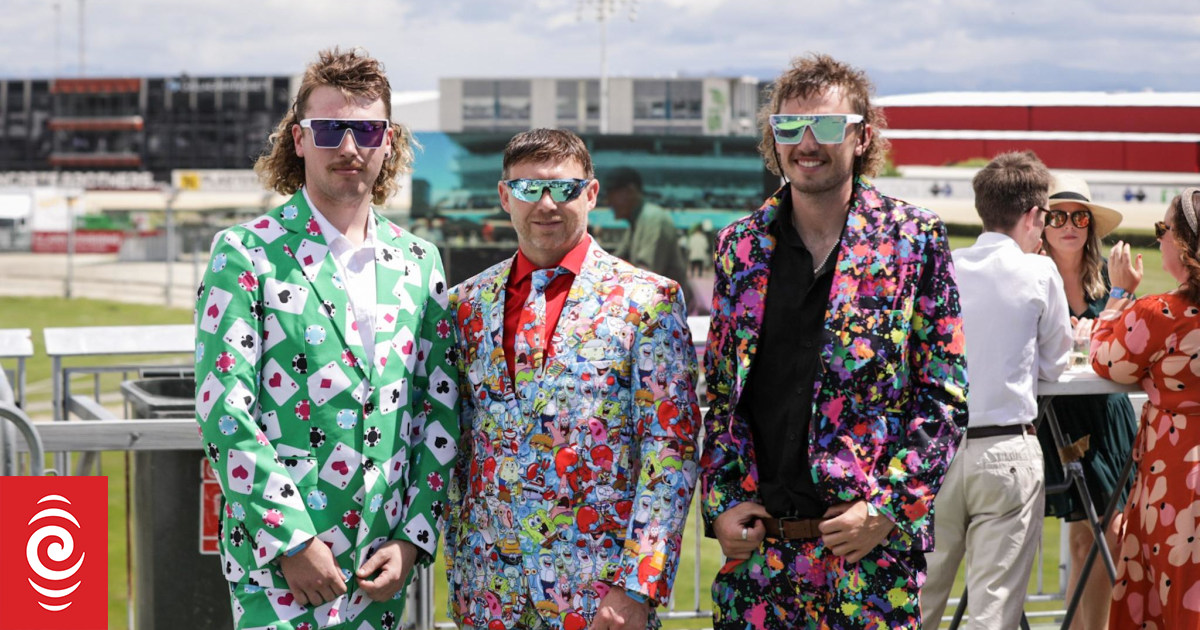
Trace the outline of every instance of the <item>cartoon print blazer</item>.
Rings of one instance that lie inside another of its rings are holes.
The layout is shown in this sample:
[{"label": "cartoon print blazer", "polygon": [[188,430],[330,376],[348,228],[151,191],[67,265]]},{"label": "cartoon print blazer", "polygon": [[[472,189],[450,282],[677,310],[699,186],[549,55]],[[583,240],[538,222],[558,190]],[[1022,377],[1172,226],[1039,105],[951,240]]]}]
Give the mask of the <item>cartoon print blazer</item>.
[{"label": "cartoon print blazer", "polygon": [[611,584],[656,603],[668,600],[697,471],[697,435],[700,419],[694,388],[697,365],[678,284],[613,257],[592,241],[579,275],[574,279],[551,342],[555,351],[534,381],[513,386],[507,370],[503,346],[505,289],[513,259],[507,260],[456,287],[451,299],[459,328],[462,404],[460,457],[452,487],[446,549],[451,611],[458,622],[481,628],[498,621],[510,629],[530,605],[551,629],[585,627]]},{"label": "cartoon print blazer", "polygon": [[297,192],[287,203],[258,218],[218,234],[197,302],[197,418],[207,454],[222,486],[225,503],[221,541],[225,577],[232,582],[286,590],[286,583],[273,560],[314,535],[330,547],[345,575],[357,569],[378,546],[390,539],[408,541],[420,548],[420,562],[428,562],[436,551],[449,471],[455,456],[457,438],[457,369],[446,283],[437,249],[375,214],[377,301],[374,364],[367,363],[342,278],[302,192]]},{"label": "cartoon print blazer", "polygon": [[[865,500],[899,526],[888,545],[932,550],[932,505],[966,425],[966,365],[959,298],[944,224],[934,213],[881,195],[866,179],[857,179],[835,267],[814,394],[808,450],[816,487],[828,504]],[[701,487],[704,516],[709,527],[720,514],[742,501],[760,501],[751,429],[736,410],[754,359],[763,318],[774,240],[767,229],[789,188],[786,184],[757,211],[722,230],[718,238],[713,308],[705,360],[709,409],[706,419]]]}]

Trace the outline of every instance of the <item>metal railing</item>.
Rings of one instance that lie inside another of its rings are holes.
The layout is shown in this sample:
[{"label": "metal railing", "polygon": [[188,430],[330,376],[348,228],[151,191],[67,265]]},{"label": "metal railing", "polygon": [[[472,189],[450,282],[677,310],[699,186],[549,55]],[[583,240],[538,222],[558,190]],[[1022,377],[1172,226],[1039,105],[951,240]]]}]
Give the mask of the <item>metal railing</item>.
[{"label": "metal railing", "polygon": [[[99,359],[111,355],[192,354],[195,342],[191,325],[54,329],[46,329],[47,354],[53,362],[53,422],[32,423],[14,403],[0,404],[0,424],[19,430],[26,440],[6,440],[0,454],[5,474],[12,474],[13,453],[28,454],[33,474],[42,474],[40,453],[57,453],[55,469],[68,472],[72,455],[77,457],[76,474],[98,467],[97,454],[107,451],[201,450],[193,419],[130,420],[127,402],[123,419],[114,416],[101,402],[103,373],[144,374],[146,370],[166,370],[176,374],[187,369],[176,365],[118,364],[64,367],[65,359],[84,357]],[[406,626],[422,629],[454,626],[445,622],[436,622],[437,612],[447,599],[442,580],[428,568],[421,570],[410,588]],[[712,612],[703,607],[702,585],[713,577],[702,573],[703,523],[694,506],[692,544],[694,560],[690,606],[686,594],[675,590],[660,618],[707,618]],[[1058,592],[1047,592],[1040,561],[1035,564],[1035,594],[1028,595],[1027,602],[1063,601],[1069,560],[1065,538],[1061,546]],[[4,342],[0,347],[0,358],[18,358],[16,398],[19,403],[24,397],[24,361],[32,355],[32,346]],[[688,318],[694,341],[702,352],[707,330],[707,317]],[[72,392],[72,380],[91,375],[91,392]],[[0,331],[0,339],[22,339],[28,345],[29,334],[25,332]],[[1030,613],[1029,618],[1063,615],[1061,610]],[[1133,395],[1135,407],[1144,400],[1144,396]],[[957,604],[957,599],[950,599],[948,610]]]}]

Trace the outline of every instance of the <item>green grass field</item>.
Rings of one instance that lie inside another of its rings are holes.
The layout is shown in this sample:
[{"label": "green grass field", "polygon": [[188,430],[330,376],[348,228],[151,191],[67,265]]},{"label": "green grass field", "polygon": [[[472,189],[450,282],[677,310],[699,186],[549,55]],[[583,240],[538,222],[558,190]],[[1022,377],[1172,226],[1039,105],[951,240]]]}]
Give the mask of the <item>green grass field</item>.
[{"label": "green grass field", "polygon": [[[51,365],[44,353],[42,331],[46,327],[166,324],[185,324],[191,321],[191,311],[99,301],[0,297],[0,327],[32,329],[36,356],[26,364],[31,404],[49,399]],[[110,479],[109,574],[109,625],[114,628],[126,627],[128,586],[126,518],[126,458],[123,452],[109,452],[102,456],[102,471]],[[700,554],[696,553],[698,511],[694,508],[685,539],[680,567],[675,585],[676,611],[710,610],[709,585],[721,563],[719,548],[713,539],[700,540]],[[1058,592],[1058,574],[1059,520],[1049,519],[1045,523],[1044,552],[1041,563],[1045,578],[1044,592]],[[1140,249],[1145,261],[1146,276],[1138,293],[1143,294],[1172,289],[1175,283],[1162,271],[1157,249]],[[705,628],[711,626],[711,619],[703,616],[696,619],[672,619],[665,622],[665,628]],[[441,610],[445,600],[444,574],[439,563],[434,572],[436,603]],[[101,391],[114,392],[120,375],[110,375],[101,380]],[[1029,605],[1028,610],[1061,609],[1061,601]],[[135,362],[181,361],[176,357],[134,357]],[[974,238],[956,237],[951,240],[954,248],[970,245]],[[107,363],[129,363],[130,357],[113,357]],[[695,571],[697,561],[700,566],[698,581]],[[954,593],[961,592],[961,577]],[[89,360],[81,363],[96,365],[99,361]],[[694,594],[699,581],[699,598]],[[5,367],[14,367],[6,361]]]}]

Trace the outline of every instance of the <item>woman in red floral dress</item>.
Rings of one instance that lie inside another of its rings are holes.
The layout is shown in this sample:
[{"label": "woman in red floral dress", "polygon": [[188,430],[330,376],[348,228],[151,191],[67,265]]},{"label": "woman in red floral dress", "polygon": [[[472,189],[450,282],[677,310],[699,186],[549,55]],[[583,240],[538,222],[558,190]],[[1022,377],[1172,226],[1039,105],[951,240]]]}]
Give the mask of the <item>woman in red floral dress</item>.
[{"label": "woman in red floral dress", "polygon": [[1140,383],[1147,395],[1134,452],[1138,475],[1126,510],[1110,616],[1110,628],[1200,629],[1200,215],[1200,188],[1190,188],[1171,201],[1163,221],[1155,224],[1165,270],[1180,283],[1175,291],[1131,300],[1142,275],[1142,259],[1130,260],[1129,245],[1119,242],[1112,250],[1109,267],[1113,291],[1092,332],[1091,361],[1097,374],[1121,383]]}]

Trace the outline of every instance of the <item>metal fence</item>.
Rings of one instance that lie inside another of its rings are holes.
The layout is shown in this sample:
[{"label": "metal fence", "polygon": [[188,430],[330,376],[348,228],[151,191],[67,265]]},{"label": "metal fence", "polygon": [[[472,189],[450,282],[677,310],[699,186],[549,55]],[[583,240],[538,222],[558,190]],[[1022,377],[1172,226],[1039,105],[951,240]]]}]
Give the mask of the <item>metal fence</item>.
[{"label": "metal fence", "polygon": [[[46,352],[52,363],[52,398],[53,422],[30,423],[23,410],[26,398],[26,363],[33,353],[29,330],[0,330],[0,360],[11,362],[6,381],[13,384],[10,401],[0,394],[0,465],[0,474],[42,474],[40,453],[53,453],[53,469],[62,474],[98,474],[98,454],[105,451],[132,452],[175,450],[201,451],[193,419],[131,419],[128,402],[123,403],[123,417],[115,417],[104,404],[113,392],[105,390],[103,376],[116,373],[122,380],[150,373],[158,375],[190,371],[190,364],[130,363],[115,365],[107,362],[114,356],[139,355],[192,354],[194,341],[191,325],[52,329],[45,330]],[[436,621],[441,606],[447,601],[443,580],[429,569],[420,571],[410,588],[406,627],[422,629],[454,627],[449,623]],[[701,573],[703,530],[697,509],[693,509],[691,541],[694,562],[691,593],[676,592],[660,616],[664,618],[708,618],[711,612],[703,607],[702,585],[712,577]],[[1058,591],[1048,591],[1039,556],[1033,579],[1037,591],[1026,599],[1030,602],[1063,601],[1068,565],[1065,527],[1059,561]],[[707,326],[706,318],[690,318],[694,338],[702,342]],[[1030,618],[1062,616],[1061,609],[1029,614]],[[128,627],[133,628],[134,593],[131,588]],[[75,364],[88,359],[99,362],[92,365]],[[1135,407],[1144,401],[1144,396],[1135,397]],[[948,610],[952,611],[958,600],[951,600]]]}]

